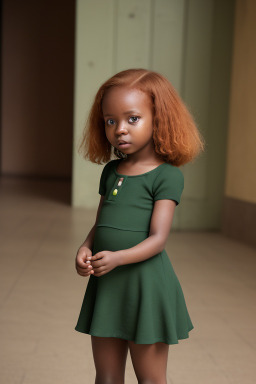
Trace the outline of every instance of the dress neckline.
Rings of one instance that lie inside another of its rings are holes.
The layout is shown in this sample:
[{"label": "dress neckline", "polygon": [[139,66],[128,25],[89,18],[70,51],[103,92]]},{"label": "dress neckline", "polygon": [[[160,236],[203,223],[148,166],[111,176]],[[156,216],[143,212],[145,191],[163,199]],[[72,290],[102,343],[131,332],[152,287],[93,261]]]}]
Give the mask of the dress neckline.
[{"label": "dress neckline", "polygon": [[114,168],[114,171],[117,176],[132,177],[132,178],[135,177],[140,177],[146,175],[155,171],[165,164],[168,164],[166,163],[165,162],[159,165],[153,169],[149,171],[142,174],[134,175],[128,175],[122,174],[118,172],[117,173],[117,168],[119,164],[122,160],[123,159],[117,159],[117,163]]}]

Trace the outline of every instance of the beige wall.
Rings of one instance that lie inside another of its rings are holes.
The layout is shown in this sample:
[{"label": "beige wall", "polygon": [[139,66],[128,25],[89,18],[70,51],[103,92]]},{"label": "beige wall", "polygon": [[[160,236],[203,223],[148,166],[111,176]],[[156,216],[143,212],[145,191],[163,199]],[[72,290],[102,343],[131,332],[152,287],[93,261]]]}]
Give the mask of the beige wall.
[{"label": "beige wall", "polygon": [[256,39],[256,0],[237,0],[236,6],[233,59],[231,94],[227,154],[226,180],[225,191],[226,196],[252,203],[256,203],[256,97],[256,47],[255,43]]},{"label": "beige wall", "polygon": [[60,0],[54,1],[48,0],[32,1],[34,0],[14,1],[3,0],[2,22],[2,31],[2,149],[1,170],[4,175],[30,175],[70,177],[72,166],[73,97],[74,26],[75,1],[71,0]]},{"label": "beige wall", "polygon": [[101,83],[118,71],[132,67],[142,67],[159,71],[171,81],[195,116],[199,128],[206,140],[207,144],[205,153],[194,161],[181,167],[185,180],[182,202],[176,211],[172,228],[187,229],[213,229],[220,228],[224,188],[230,79],[234,12],[234,0],[159,0],[155,1],[141,0],[76,0],[76,28],[74,112],[74,139],[72,183],[72,206],[97,209],[100,198],[98,193],[99,181],[103,166],[95,164],[83,159],[77,152],[78,145],[87,116],[94,96]]}]

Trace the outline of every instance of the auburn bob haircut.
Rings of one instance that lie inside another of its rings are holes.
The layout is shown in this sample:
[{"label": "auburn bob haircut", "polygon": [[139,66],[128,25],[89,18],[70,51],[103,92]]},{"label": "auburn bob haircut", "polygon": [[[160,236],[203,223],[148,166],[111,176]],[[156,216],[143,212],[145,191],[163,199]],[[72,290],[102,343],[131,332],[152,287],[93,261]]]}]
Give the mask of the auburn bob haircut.
[{"label": "auburn bob haircut", "polygon": [[[78,150],[84,157],[94,163],[100,164],[105,163],[111,160],[112,150],[112,146],[107,139],[105,132],[105,124],[102,111],[102,102],[105,92],[112,87],[124,87],[141,90],[151,97],[153,109],[153,139],[155,147],[155,151],[163,161],[171,164],[177,166],[183,165],[191,161],[198,156],[200,152],[204,150],[205,144],[204,139],[200,133],[190,112],[170,82],[163,76],[156,72],[144,69],[130,69],[119,72],[101,85],[96,95],[86,123]],[[127,156],[114,147],[114,152],[115,158],[124,158]]]}]

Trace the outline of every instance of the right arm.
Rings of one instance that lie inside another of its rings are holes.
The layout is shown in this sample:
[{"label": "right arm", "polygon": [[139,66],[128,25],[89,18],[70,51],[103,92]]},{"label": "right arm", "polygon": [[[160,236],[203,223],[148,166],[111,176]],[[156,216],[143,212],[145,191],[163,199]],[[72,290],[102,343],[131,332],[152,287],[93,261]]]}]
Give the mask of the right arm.
[{"label": "right arm", "polygon": [[92,255],[92,250],[94,239],[95,232],[99,216],[104,199],[104,196],[101,195],[101,197],[97,211],[95,223],[91,229],[88,235],[78,250],[76,257],[76,269],[78,274],[82,276],[88,276],[92,273],[94,273],[90,261],[86,261],[87,257]]},{"label": "right arm", "polygon": [[95,224],[94,225],[91,229],[88,235],[85,240],[80,247],[80,248],[85,246],[91,250],[92,250],[93,243],[94,239],[95,232],[98,220],[102,205],[104,200],[104,196],[101,196],[101,197],[98,208],[96,216]]}]

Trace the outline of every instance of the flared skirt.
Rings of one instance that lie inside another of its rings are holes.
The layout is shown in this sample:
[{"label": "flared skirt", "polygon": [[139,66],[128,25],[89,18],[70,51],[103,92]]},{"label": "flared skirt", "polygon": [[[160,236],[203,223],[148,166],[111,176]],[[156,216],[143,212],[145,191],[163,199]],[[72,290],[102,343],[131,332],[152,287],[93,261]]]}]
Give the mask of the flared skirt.
[{"label": "flared skirt", "polygon": [[[158,342],[163,342],[167,344],[178,344],[178,340],[188,338],[190,331],[194,328],[187,307],[181,286],[167,253],[163,251],[143,261],[119,266],[105,275],[99,276],[90,275],[75,330],[87,334],[104,337],[115,337],[133,341],[137,344],[150,344]],[[114,251],[131,248],[149,237],[147,232],[126,230],[103,226],[97,226],[95,233],[92,255],[104,250]]]}]

